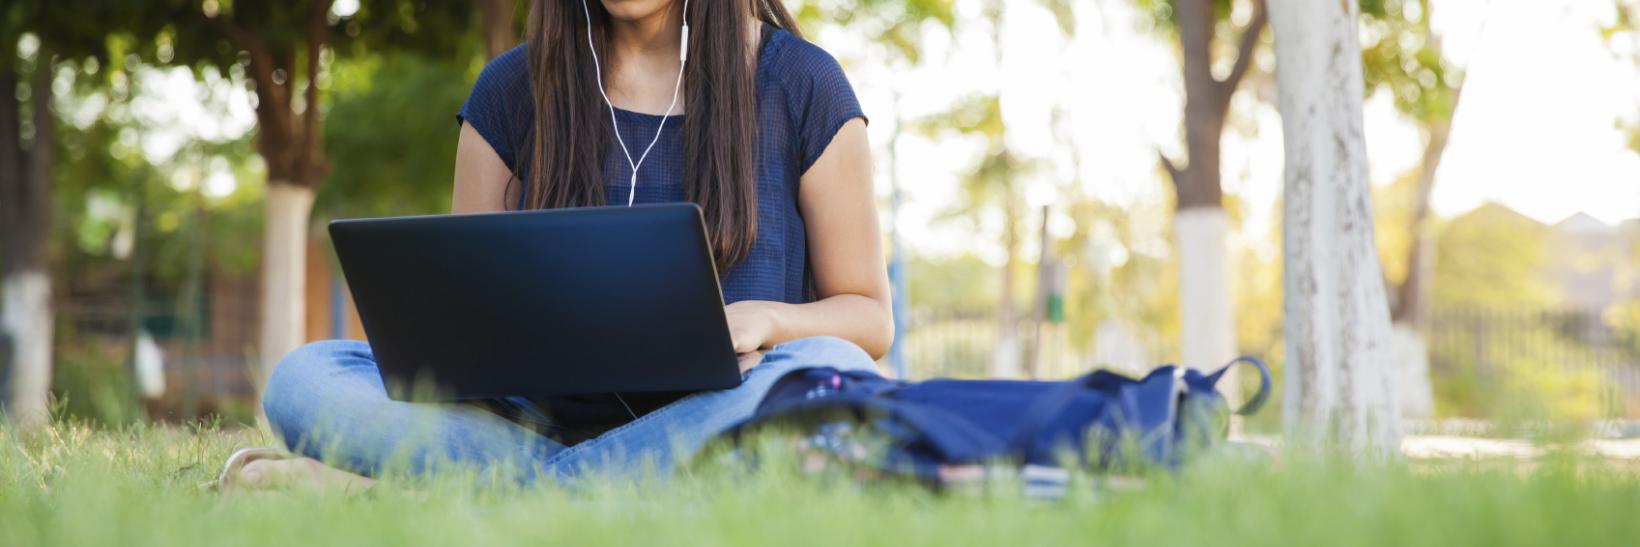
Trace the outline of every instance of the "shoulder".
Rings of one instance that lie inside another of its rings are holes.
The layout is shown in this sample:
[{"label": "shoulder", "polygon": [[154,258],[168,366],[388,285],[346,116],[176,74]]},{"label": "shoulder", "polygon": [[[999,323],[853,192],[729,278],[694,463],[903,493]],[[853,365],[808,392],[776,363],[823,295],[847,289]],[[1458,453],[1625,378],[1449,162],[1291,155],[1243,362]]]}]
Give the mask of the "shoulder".
[{"label": "shoulder", "polygon": [[765,55],[769,75],[781,89],[789,122],[792,128],[799,161],[799,172],[806,172],[818,158],[844,123],[855,118],[866,118],[853,88],[837,59],[818,46],[780,29],[772,36]]},{"label": "shoulder", "polygon": [[770,39],[768,59],[770,73],[781,85],[789,90],[795,87],[834,85],[839,84],[847,86],[848,80],[841,65],[834,56],[817,45],[807,41],[785,30],[776,30]]},{"label": "shoulder", "polygon": [[533,116],[533,100],[527,60],[527,46],[521,45],[498,56],[487,64],[479,75],[457,118],[471,126],[483,137],[510,168],[517,171],[515,160],[527,136]]},{"label": "shoulder", "polygon": [[527,45],[520,45],[505,52],[488,62],[481,72],[474,86],[474,92],[483,91],[498,92],[509,91],[517,93],[527,98],[529,87],[529,72],[527,62]]}]

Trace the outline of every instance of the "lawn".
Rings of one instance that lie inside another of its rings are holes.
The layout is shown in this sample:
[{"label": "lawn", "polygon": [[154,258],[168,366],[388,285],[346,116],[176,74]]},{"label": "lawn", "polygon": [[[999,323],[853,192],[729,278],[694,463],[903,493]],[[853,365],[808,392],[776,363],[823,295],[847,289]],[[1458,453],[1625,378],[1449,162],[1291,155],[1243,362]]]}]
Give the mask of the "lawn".
[{"label": "lawn", "polygon": [[198,489],[232,447],[267,442],[256,432],[145,427],[112,430],[62,424],[26,435],[0,427],[0,546],[65,545],[261,545],[358,544],[495,546],[512,544],[823,545],[1329,545],[1640,545],[1640,479],[1631,466],[1552,453],[1536,461],[1441,461],[1362,466],[1287,456],[1279,461],[1221,457],[1199,461],[1175,475],[1150,475],[1137,487],[1116,488],[1097,477],[1080,477],[1067,498],[1051,501],[1024,499],[1012,483],[940,495],[912,485],[796,477],[788,465],[768,464],[753,472],[701,464],[672,480],[630,484],[601,483],[576,491],[550,487],[500,489],[474,486],[471,475],[387,480],[356,497],[304,488],[229,497]]}]

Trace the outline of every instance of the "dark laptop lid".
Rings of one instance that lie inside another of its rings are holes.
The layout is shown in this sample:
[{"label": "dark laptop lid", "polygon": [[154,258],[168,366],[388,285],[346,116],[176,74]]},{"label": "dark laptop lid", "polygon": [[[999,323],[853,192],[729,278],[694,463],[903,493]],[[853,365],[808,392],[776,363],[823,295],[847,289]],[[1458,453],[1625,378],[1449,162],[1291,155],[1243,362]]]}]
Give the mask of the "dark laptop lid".
[{"label": "dark laptop lid", "polygon": [[699,207],[689,202],[657,205],[333,221],[329,230],[379,368],[390,388],[432,381],[443,399],[716,389],[736,386],[741,378],[726,323],[723,302]]}]

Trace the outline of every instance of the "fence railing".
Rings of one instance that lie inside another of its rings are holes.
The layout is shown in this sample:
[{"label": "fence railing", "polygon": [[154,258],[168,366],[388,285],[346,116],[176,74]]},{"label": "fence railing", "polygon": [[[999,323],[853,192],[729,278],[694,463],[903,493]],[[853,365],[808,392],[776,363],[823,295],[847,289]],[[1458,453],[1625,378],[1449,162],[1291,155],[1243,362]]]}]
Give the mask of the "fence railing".
[{"label": "fence railing", "polygon": [[[1433,310],[1424,330],[1437,409],[1440,415],[1489,418],[1508,408],[1533,405],[1571,416],[1640,418],[1640,313],[1587,310],[1457,308]],[[1174,338],[1142,324],[1117,320],[1095,322],[1091,332],[1071,332],[1070,324],[1037,325],[1027,316],[1015,320],[1012,338],[1006,337],[996,314],[988,311],[913,309],[901,338],[910,378],[982,377],[992,373],[999,358],[1011,358],[1016,371],[1046,378],[1068,377],[1104,366],[1135,373],[1178,359],[1178,343]],[[165,354],[168,397],[197,397],[208,407],[210,400],[247,402],[253,394],[249,373],[254,366],[255,293],[250,283],[212,290],[203,337],[191,339],[151,328]],[[100,354],[105,366],[121,367],[128,346],[129,316],[119,301],[67,301],[58,303],[60,354],[72,367]],[[153,306],[159,313],[170,313],[171,307]],[[105,349],[87,355],[91,346]]]},{"label": "fence railing", "polygon": [[[1640,313],[1601,310],[1477,309],[1435,309],[1424,330],[1436,403],[1441,414],[1471,417],[1493,417],[1522,408],[1564,417],[1640,418]],[[1031,366],[1026,357],[1038,333],[1031,319],[1018,319],[1012,344],[1001,335],[1000,321],[995,314],[944,310],[915,311],[903,336],[909,373],[913,378],[985,376],[1002,353],[1010,353],[1024,371]],[[1100,323],[1093,332],[1070,336],[1063,325],[1050,325],[1042,331],[1043,342],[1036,366],[1039,377],[1065,377],[1103,366],[1138,373],[1158,364],[1178,361],[1178,342],[1141,324],[1114,320]]]},{"label": "fence railing", "polygon": [[1430,374],[1437,401],[1449,405],[1444,413],[1469,416],[1494,414],[1503,409],[1549,404],[1548,412],[1579,417],[1640,417],[1640,314],[1619,310],[1453,308],[1434,310],[1425,329],[1430,359]]},{"label": "fence railing", "polygon": [[909,375],[913,378],[950,377],[981,377],[992,373],[998,359],[1011,359],[1017,373],[1044,378],[1060,378],[1082,374],[1098,367],[1107,367],[1139,374],[1159,364],[1177,361],[1177,345],[1163,334],[1136,323],[1116,320],[1102,322],[1090,333],[1073,333],[1069,324],[1039,323],[1029,317],[1017,317],[1012,324],[1012,339],[1004,338],[1001,318],[994,312],[915,309],[908,319],[906,332],[899,334],[904,347]]}]

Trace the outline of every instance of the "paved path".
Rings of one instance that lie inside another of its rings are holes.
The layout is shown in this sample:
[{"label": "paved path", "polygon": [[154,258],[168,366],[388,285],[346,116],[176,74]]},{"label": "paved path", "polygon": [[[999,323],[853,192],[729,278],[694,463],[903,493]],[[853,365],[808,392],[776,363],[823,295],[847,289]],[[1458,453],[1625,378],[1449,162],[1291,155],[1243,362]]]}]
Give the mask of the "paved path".
[{"label": "paved path", "polygon": [[[1402,452],[1409,457],[1417,459],[1436,458],[1446,459],[1457,458],[1496,458],[1500,457],[1533,458],[1540,456],[1547,450],[1543,447],[1520,439],[1498,439],[1454,436],[1410,436],[1403,439]],[[1592,439],[1580,443],[1580,450],[1586,454],[1615,459],[1640,459],[1640,439]]]}]

